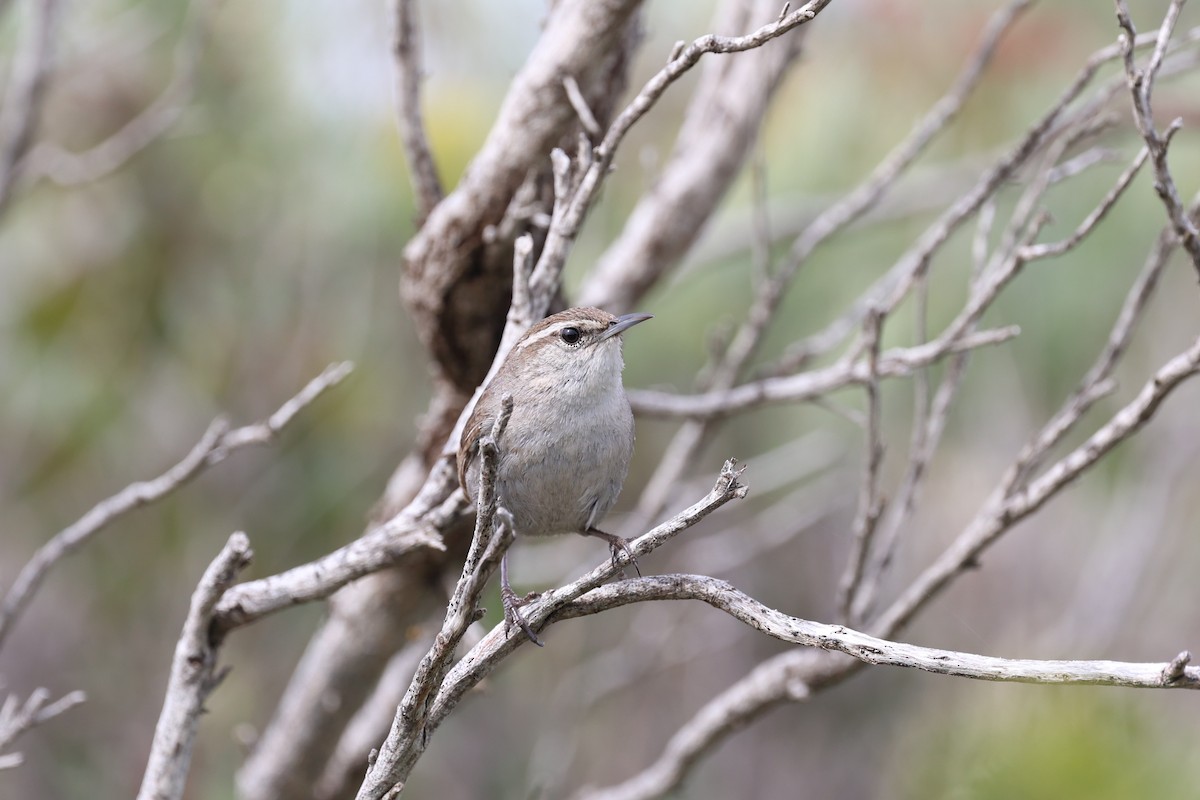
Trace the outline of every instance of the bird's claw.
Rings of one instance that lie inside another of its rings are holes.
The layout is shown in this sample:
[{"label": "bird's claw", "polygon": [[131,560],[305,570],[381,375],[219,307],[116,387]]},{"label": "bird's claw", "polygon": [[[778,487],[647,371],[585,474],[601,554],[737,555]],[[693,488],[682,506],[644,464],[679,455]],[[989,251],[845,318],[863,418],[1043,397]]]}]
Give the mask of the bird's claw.
[{"label": "bird's claw", "polygon": [[615,537],[609,541],[612,565],[624,575],[624,569],[619,561],[622,554],[626,557],[628,565],[633,567],[638,577],[642,577],[637,559],[629,545],[628,541],[622,537]]},{"label": "bird's claw", "polygon": [[535,592],[529,594],[524,597],[518,597],[511,589],[504,587],[501,591],[501,596],[504,613],[506,635],[510,633],[514,625],[520,628],[532,643],[540,647],[544,647],[544,642],[537,637],[519,610],[522,606],[526,605],[540,595]]}]

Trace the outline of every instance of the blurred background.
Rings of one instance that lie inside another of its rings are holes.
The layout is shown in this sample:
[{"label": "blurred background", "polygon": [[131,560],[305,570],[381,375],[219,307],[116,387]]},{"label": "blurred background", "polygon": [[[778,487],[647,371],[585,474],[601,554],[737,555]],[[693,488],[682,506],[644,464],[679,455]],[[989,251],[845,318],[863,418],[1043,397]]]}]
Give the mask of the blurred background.
[{"label": "blurred background", "polygon": [[[168,500],[130,515],[54,569],[0,654],[0,689],[86,690],[89,702],[21,739],[26,765],[0,773],[0,798],[127,798],[137,791],[191,588],[233,529],[248,532],[257,556],[247,577],[262,577],[320,555],[358,536],[391,471],[410,447],[429,394],[425,359],[398,297],[399,258],[416,216],[394,123],[388,8],[361,0],[224,4],[206,0],[66,3],[40,139],[78,150],[101,141],[154,101],[197,53],[176,122],[119,170],[77,186],[25,180],[0,218],[0,587],[6,588],[37,547],[100,499],[175,462],[219,413],[240,424],[263,418],[332,360],[354,360],[353,377],[302,414],[275,446],[240,452]],[[878,668],[742,731],[703,764],[684,793],[693,798],[1114,798],[1194,796],[1200,777],[1196,697],[1167,692],[997,685]],[[1200,386],[1186,385],[1173,395],[1151,426],[997,546],[903,635],[909,642],[1006,656],[1164,661],[1200,643],[1195,576],[1200,568]],[[409,786],[412,797],[556,797],[586,783],[611,784],[642,768],[702,702],[784,647],[703,606],[623,609],[553,629],[546,650],[523,649],[443,727]],[[897,564],[895,586],[926,564],[969,520],[1027,436],[1055,410],[1091,363],[1165,218],[1147,171],[1090,239],[1067,257],[1034,265],[1006,291],[984,324],[1020,324],[1018,340],[976,355]],[[772,226],[794,225],[858,182],[948,87],[998,1],[839,0],[809,30],[804,56],[776,98],[759,149]],[[822,407],[804,406],[755,411],[718,428],[672,510],[701,497],[728,455],[747,461],[751,496],[642,562],[643,572],[708,571],[789,614],[828,621],[858,489],[862,431]],[[796,282],[762,352],[766,360],[830,320],[884,270],[983,166],[1050,104],[1091,52],[1117,39],[1112,5],[1092,0],[1036,3],[1006,40],[976,95],[899,192],[896,210],[822,248]],[[484,138],[505,90],[539,33],[543,2],[419,4],[425,35],[425,118],[444,183],[452,187]],[[626,339],[626,385],[689,390],[714,328],[739,321],[752,295],[746,225],[753,189],[745,175],[694,252],[642,305],[657,318]],[[197,800],[234,797],[232,775],[273,707],[323,608],[311,604],[235,632],[221,654],[234,671],[207,704],[187,795]],[[568,297],[667,157],[695,75],[678,83],[632,133],[568,266]],[[1085,419],[1086,434],[1129,399],[1162,362],[1195,340],[1200,300],[1192,267],[1176,256],[1119,372],[1120,389]],[[1164,80],[1154,99],[1160,122],[1183,116],[1170,163],[1185,198],[1200,186],[1200,78]],[[711,1],[650,0],[634,87],[662,64],[673,43],[708,32]],[[1096,204],[1140,144],[1127,121],[1109,143],[1122,157],[1050,192],[1049,240],[1065,235]],[[564,581],[607,555],[583,538],[546,545],[518,543],[513,574],[534,589]],[[929,313],[934,331],[962,306],[970,238],[959,234],[935,264]],[[898,380],[884,386],[889,488],[904,468],[912,405],[912,385]],[[644,420],[617,525],[677,424]],[[0,3],[0,73],[6,81],[35,4]],[[1145,0],[1133,9],[1141,30],[1157,27],[1167,3]],[[901,342],[910,328],[901,314],[888,332]],[[1179,29],[1200,26],[1200,11],[1186,9]],[[844,392],[837,401],[861,407],[861,392]]]}]

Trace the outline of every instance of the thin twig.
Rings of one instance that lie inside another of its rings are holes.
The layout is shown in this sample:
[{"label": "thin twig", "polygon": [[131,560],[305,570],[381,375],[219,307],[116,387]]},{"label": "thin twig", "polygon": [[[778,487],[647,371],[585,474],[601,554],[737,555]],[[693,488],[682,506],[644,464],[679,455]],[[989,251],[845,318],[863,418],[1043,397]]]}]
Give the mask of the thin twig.
[{"label": "thin twig", "polygon": [[264,421],[231,430],[223,417],[214,421],[200,440],[181,461],[154,479],[134,483],[102,501],[40,548],[21,570],[0,606],[0,647],[48,572],[63,558],[73,552],[106,527],[130,511],[158,501],[182,487],[207,469],[218,464],[235,450],[248,445],[267,444],[304,408],[348,376],[353,367],[348,361],[331,365]]},{"label": "thin twig", "polygon": [[24,760],[20,753],[3,753],[23,734],[34,727],[43,723],[86,701],[85,693],[77,690],[67,694],[52,703],[47,703],[51,694],[46,688],[38,688],[31,693],[23,704],[15,694],[9,694],[0,709],[0,770],[19,766]]},{"label": "thin twig", "polygon": [[788,259],[763,287],[745,323],[735,336],[729,348],[728,368],[735,373],[743,368],[757,348],[767,324],[776,311],[788,286],[798,271],[819,246],[876,206],[890,189],[940,132],[954,120],[977,85],[999,42],[1031,0],[1014,0],[991,17],[977,46],[963,69],[947,92],[857,188],[839,202],[831,206],[815,220],[793,244]]},{"label": "thin twig", "polygon": [[685,47],[651,78],[612,123],[593,153],[593,162],[580,178],[566,210],[551,226],[534,274],[544,271],[557,276],[560,272],[568,251],[610,170],[618,148],[631,127],[649,111],[673,83],[696,64],[705,54],[740,52],[756,48],[814,19],[832,0],[811,0],[797,10],[747,35],[732,37],[710,34],[700,37]]},{"label": "thin twig", "polygon": [[0,112],[0,215],[11,200],[18,173],[18,165],[33,143],[39,122],[51,71],[60,12],[60,0],[38,0],[32,32],[22,37],[23,45],[12,68],[9,83]]},{"label": "thin twig", "polygon": [[852,612],[871,545],[883,508],[879,484],[884,451],[881,429],[881,404],[877,369],[880,349],[882,317],[877,312],[868,315],[864,330],[862,348],[866,353],[866,379],[864,385],[867,397],[867,424],[865,434],[865,448],[858,506],[852,528],[851,547],[846,566],[837,588],[837,606],[839,617],[846,624],[853,624]]},{"label": "thin twig", "polygon": [[[1017,143],[984,174],[973,187],[941,215],[921,236],[908,251],[849,308],[820,331],[791,345],[780,360],[766,372],[772,375],[789,374],[837,346],[848,334],[860,326],[866,314],[873,307],[891,311],[904,299],[916,284],[917,279],[928,267],[933,255],[965,221],[990,199],[1025,164],[1061,132],[1061,125],[1093,117],[1107,101],[1109,89],[1102,91],[1095,102],[1090,102],[1075,115],[1067,114],[1068,107],[1078,99],[1104,65],[1121,57],[1122,51],[1116,44],[1094,52],[1046,113],[1030,127]],[[1141,36],[1135,41],[1135,47],[1144,48],[1155,43],[1155,37]],[[1200,27],[1189,32],[1184,42],[1190,44],[1200,37]]]},{"label": "thin twig", "polygon": [[1115,414],[1088,439],[1022,488],[1006,493],[1002,485],[980,512],[955,540],[873,624],[872,631],[885,638],[902,627],[969,565],[975,564],[980,554],[1007,530],[1040,508],[1116,446],[1133,435],[1152,418],[1158,407],[1177,386],[1200,371],[1200,338],[1191,347],[1162,366],[1134,399]]},{"label": "thin twig", "polygon": [[[1134,332],[1157,285],[1170,255],[1180,243],[1172,226],[1168,224],[1159,235],[1144,264],[1128,293],[1103,349],[1074,392],[1023,449],[1000,483],[1006,495],[1027,482],[1029,475],[1038,468],[1050,452],[1074,427],[1095,402],[1110,393],[1115,386],[1111,380],[1112,371],[1126,350]],[[1200,198],[1188,213],[1195,215],[1200,209]]]},{"label": "thin twig", "polygon": [[105,140],[83,151],[73,152],[53,143],[42,142],[33,147],[19,168],[24,183],[31,184],[45,177],[61,186],[74,186],[94,181],[117,170],[144,149],[167,133],[183,116],[194,94],[197,75],[207,31],[207,16],[213,4],[210,0],[194,0],[189,8],[183,34],[174,53],[174,72],[166,88],[143,110]]},{"label": "thin twig", "polygon": [[563,80],[563,85],[569,101],[576,113],[585,132],[591,137],[598,138],[602,135],[603,131],[583,94],[576,79],[568,74]]},{"label": "thin twig", "polygon": [[1159,133],[1154,123],[1151,101],[1155,80],[1163,62],[1171,36],[1185,0],[1171,0],[1157,35],[1155,47],[1145,70],[1139,70],[1135,64],[1133,43],[1137,37],[1125,0],[1116,0],[1117,20],[1123,32],[1119,39],[1123,57],[1126,76],[1132,100],[1134,121],[1152,157],[1156,178],[1155,187],[1171,222],[1198,275],[1200,275],[1200,231],[1185,211],[1168,164],[1168,151],[1171,138],[1182,124],[1182,120],[1174,120],[1163,135]]},{"label": "thin twig", "polygon": [[444,194],[425,128],[421,106],[421,65],[420,36],[417,26],[415,0],[395,0],[393,11],[393,61],[396,75],[395,94],[398,127],[407,160],[418,211],[418,226],[442,199]]},{"label": "thin twig", "polygon": [[[683,395],[648,390],[628,391],[629,398],[636,412],[649,416],[674,417],[701,417],[726,415],[762,405],[813,400],[837,389],[855,385],[865,385],[869,377],[865,361],[844,359],[830,366],[797,375],[763,379],[742,384],[728,391]],[[966,335],[954,341],[935,340],[923,345],[887,350],[880,354],[876,374],[881,378],[909,376],[915,370],[936,362],[951,354],[1007,342],[1021,332],[1015,325]]]}]

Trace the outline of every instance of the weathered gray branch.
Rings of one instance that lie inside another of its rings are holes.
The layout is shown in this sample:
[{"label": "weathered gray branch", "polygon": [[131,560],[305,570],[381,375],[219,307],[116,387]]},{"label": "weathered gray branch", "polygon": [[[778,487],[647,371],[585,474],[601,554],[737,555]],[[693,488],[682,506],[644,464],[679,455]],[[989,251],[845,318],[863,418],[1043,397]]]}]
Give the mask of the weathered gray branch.
[{"label": "weathered gray branch", "polygon": [[1112,661],[1011,659],[930,648],[878,638],[847,627],[804,620],[770,608],[722,580],[698,575],[664,575],[623,581],[595,589],[555,613],[550,622],[586,616],[633,603],[660,600],[699,600],[776,639],[823,650],[841,652],[867,664],[898,666],[939,674],[991,681],[1047,684],[1107,685],[1141,688],[1179,688],[1200,690],[1200,667],[1186,666],[1190,658],[1186,650],[1169,663],[1136,663]]},{"label": "weathered gray branch", "polygon": [[192,749],[205,701],[225,675],[215,669],[221,637],[212,635],[211,624],[216,604],[240,571],[248,565],[253,555],[248,538],[241,532],[233,534],[221,552],[206,570],[193,594],[187,619],[176,647],[163,707],[156,728],[148,762],[137,800],[177,800],[183,797]]},{"label": "weathered gray branch", "polygon": [[16,767],[23,763],[23,755],[18,752],[6,752],[21,735],[40,724],[61,714],[86,700],[86,694],[81,691],[70,692],[52,703],[48,703],[50,692],[44,688],[39,688],[33,691],[22,704],[16,694],[8,694],[0,708],[0,770]]},{"label": "weathered gray branch", "polygon": [[[494,670],[500,662],[528,640],[520,630],[508,631],[506,623],[501,622],[450,669],[437,692],[429,696],[424,714],[424,727],[420,736],[394,736],[405,724],[399,711],[387,744],[375,762],[358,794],[359,800],[375,800],[386,795],[392,797],[398,794],[437,728],[468,691]],[[739,480],[741,472],[733,459],[726,462],[716,483],[707,496],[667,521],[628,544],[633,556],[642,556],[654,550],[731,500],[745,496],[747,489]],[[620,568],[607,558],[604,563],[570,584],[548,592],[522,609],[522,613],[532,630],[541,631],[555,612],[613,577]]]}]

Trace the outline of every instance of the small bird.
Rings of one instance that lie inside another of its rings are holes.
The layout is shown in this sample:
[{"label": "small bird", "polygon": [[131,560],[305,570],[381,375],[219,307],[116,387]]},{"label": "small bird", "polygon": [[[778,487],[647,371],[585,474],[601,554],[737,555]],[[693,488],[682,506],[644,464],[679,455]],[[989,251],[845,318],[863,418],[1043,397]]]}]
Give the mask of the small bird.
[{"label": "small bird", "polygon": [[[513,411],[498,445],[497,483],[498,506],[510,513],[516,532],[530,537],[574,533],[601,538],[608,542],[615,562],[622,551],[637,568],[625,539],[596,528],[613,505],[626,477],[634,443],[634,419],[622,382],[622,332],[653,317],[648,314],[614,315],[596,308],[580,307],[559,312],[532,326],[514,346],[477,403],[464,428],[457,453],[458,478],[469,499],[475,503],[479,482],[479,441],[491,429],[506,394],[513,398]],[[542,645],[518,610],[530,598],[518,598],[510,587],[506,554],[501,563],[501,593],[507,623],[518,625],[535,644]]]}]

